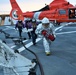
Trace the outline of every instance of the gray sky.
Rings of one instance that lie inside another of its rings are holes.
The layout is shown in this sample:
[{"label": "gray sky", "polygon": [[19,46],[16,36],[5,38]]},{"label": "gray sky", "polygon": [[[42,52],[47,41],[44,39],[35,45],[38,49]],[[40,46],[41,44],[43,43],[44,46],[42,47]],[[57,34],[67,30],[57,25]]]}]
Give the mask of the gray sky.
[{"label": "gray sky", "polygon": [[[54,0],[16,0],[23,12],[30,11],[38,10],[39,9],[45,6],[45,3],[48,4]],[[5,12],[10,11],[11,11],[11,9],[10,0],[0,0],[0,12],[2,12],[7,11]],[[75,0],[66,0],[68,1],[72,4],[75,5],[76,0],[75,2]]]}]

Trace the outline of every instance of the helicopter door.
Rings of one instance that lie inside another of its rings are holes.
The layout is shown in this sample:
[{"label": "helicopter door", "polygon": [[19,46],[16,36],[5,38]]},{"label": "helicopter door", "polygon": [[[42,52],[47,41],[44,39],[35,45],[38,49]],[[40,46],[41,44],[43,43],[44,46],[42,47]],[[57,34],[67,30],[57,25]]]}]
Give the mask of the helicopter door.
[{"label": "helicopter door", "polygon": [[73,9],[69,9],[69,19],[76,19],[76,8],[71,8]]}]

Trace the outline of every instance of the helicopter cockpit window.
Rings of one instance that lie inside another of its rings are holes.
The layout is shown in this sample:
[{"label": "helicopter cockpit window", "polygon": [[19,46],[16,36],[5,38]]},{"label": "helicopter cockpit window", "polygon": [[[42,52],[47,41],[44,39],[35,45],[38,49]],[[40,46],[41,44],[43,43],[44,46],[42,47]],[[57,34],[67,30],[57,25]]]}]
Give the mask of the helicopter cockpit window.
[{"label": "helicopter cockpit window", "polygon": [[76,8],[74,9],[69,9],[69,18],[72,19],[76,19]]},{"label": "helicopter cockpit window", "polygon": [[61,15],[66,14],[66,11],[64,10],[59,10],[59,14]]}]

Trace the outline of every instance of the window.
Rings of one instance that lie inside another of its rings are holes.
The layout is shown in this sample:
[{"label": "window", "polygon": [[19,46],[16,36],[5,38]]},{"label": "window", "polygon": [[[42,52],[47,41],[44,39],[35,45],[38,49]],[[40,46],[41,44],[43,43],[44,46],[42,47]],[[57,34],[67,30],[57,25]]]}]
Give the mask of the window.
[{"label": "window", "polygon": [[75,9],[73,8],[74,9],[69,9],[69,18],[73,19],[76,18],[76,7]]},{"label": "window", "polygon": [[66,14],[66,11],[64,10],[59,10],[59,14],[64,15],[62,14]]}]

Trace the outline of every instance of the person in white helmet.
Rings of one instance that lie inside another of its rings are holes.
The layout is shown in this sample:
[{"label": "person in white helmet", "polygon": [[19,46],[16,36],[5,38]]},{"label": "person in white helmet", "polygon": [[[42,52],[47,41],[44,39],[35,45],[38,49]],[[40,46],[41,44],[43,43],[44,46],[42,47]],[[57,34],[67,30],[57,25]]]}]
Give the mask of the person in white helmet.
[{"label": "person in white helmet", "polygon": [[43,44],[45,51],[45,52],[48,57],[51,53],[50,50],[50,46],[51,42],[55,40],[56,35],[55,34],[54,25],[51,23],[50,22],[48,18],[44,17],[42,20],[42,24],[41,22],[37,27],[35,32],[37,35],[41,35],[43,39]]}]

